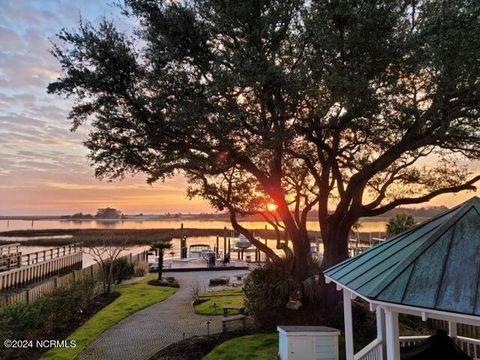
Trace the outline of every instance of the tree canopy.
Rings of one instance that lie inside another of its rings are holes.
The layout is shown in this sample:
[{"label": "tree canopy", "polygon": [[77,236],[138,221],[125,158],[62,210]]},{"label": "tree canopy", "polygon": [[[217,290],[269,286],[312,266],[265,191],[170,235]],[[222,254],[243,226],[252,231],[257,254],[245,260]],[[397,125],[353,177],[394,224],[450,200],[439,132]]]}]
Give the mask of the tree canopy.
[{"label": "tree canopy", "polygon": [[[324,268],[346,258],[348,231],[359,217],[378,215],[398,206],[425,202],[441,194],[473,189],[480,177],[471,173],[465,163],[480,157],[480,28],[479,24],[480,2],[471,0],[366,1],[292,0],[198,0],[180,1],[126,0],[123,6],[124,12],[136,26],[132,35],[123,34],[111,20],[104,19],[97,28],[83,21],[76,31],[62,30],[52,51],[63,67],[62,76],[48,87],[48,92],[73,97],[75,101],[70,116],[74,129],[88,122],[92,128],[85,144],[90,150],[90,158],[99,177],[120,178],[129,173],[144,173],[153,182],[181,174],[189,180],[189,196],[200,196],[209,200],[213,207],[229,211],[233,226],[275,261],[278,257],[238,223],[238,214],[260,214],[279,231],[278,247],[283,248],[292,259],[294,272],[304,278],[310,249],[306,226],[307,213],[317,207],[325,250]],[[292,242],[293,254],[288,251],[286,239]]]},{"label": "tree canopy", "polygon": [[97,210],[97,212],[95,216],[95,218],[106,219],[118,219],[122,217],[122,213],[121,211],[114,208],[106,207],[108,208],[102,208]]},{"label": "tree canopy", "polygon": [[410,214],[406,213],[397,213],[394,217],[390,218],[386,226],[386,233],[387,237],[391,237],[399,234],[407,230],[408,230],[416,225],[416,221],[414,217]]}]

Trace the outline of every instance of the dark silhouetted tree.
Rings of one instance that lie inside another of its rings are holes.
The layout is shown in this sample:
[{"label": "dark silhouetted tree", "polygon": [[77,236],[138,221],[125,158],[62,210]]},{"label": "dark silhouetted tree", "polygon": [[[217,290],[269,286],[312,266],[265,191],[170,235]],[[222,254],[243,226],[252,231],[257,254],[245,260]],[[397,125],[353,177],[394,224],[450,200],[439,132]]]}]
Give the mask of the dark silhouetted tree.
[{"label": "dark silhouetted tree", "polygon": [[[277,231],[279,248],[284,249],[290,259],[293,277],[301,281],[309,278],[310,246],[306,224],[308,213],[316,207],[324,246],[323,269],[348,258],[348,236],[351,226],[361,217],[379,215],[400,205],[423,203],[439,195],[473,189],[480,177],[472,175],[464,163],[480,157],[480,61],[479,1],[439,0],[411,1],[201,0],[177,1],[126,0],[123,9],[136,28],[132,35],[122,34],[112,21],[104,20],[97,28],[83,22],[77,31],[62,30],[52,51],[64,70],[61,77],[49,85],[48,91],[76,99],[69,117],[75,129],[88,121],[91,131],[86,144],[98,177],[121,178],[127,173],[145,173],[151,183],[181,174],[189,181],[189,195],[207,198],[215,209],[228,209],[233,228],[243,234],[275,263],[280,258],[238,222],[238,215],[261,214]],[[338,298],[334,287],[324,285],[322,276],[320,282],[323,298],[332,305]],[[277,204],[274,212],[267,209],[270,203]]]},{"label": "dark silhouetted tree", "polygon": [[106,207],[108,208],[102,208],[97,210],[97,212],[95,216],[96,218],[105,219],[118,219],[122,217],[122,213],[121,211],[114,208]]},{"label": "dark silhouetted tree", "polygon": [[158,251],[158,280],[161,281],[162,277],[163,270],[163,266],[165,251],[167,250],[171,250],[173,246],[173,244],[169,241],[158,241],[151,244],[151,250],[155,250],[156,254]]}]

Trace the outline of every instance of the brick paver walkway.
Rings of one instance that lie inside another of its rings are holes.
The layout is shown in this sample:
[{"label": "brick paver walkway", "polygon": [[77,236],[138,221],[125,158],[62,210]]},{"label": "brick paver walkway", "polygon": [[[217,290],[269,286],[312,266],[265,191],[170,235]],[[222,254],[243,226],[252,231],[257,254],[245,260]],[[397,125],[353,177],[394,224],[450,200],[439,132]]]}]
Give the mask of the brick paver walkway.
[{"label": "brick paver walkway", "polygon": [[233,276],[239,273],[245,273],[245,271],[216,271],[214,272],[201,272],[179,273],[173,274],[182,287],[172,296],[164,301],[142,310],[123,320],[108,330],[98,338],[76,358],[80,360],[145,360],[163,348],[173,343],[195,335],[207,335],[207,320],[211,320],[210,333],[221,332],[221,316],[208,317],[195,314],[191,305],[191,285],[197,283],[203,288],[207,283],[209,279],[222,276]]}]

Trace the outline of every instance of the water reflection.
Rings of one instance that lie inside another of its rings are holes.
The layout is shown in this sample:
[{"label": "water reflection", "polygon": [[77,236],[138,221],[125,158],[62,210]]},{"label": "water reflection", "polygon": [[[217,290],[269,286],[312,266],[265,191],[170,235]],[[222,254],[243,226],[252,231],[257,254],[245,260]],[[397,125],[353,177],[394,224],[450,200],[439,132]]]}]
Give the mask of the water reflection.
[{"label": "water reflection", "polygon": [[[224,227],[231,228],[229,221],[215,220],[197,220],[191,219],[157,220],[60,220],[0,220],[0,231],[16,230],[43,229],[157,229],[178,229],[183,222],[185,228],[210,229],[223,229]],[[361,222],[360,232],[384,232],[386,223],[382,220],[365,220]],[[256,221],[239,221],[243,226],[249,229],[264,229],[266,225],[264,222]],[[308,230],[315,231],[319,231],[319,225],[317,221],[308,221],[307,226]],[[268,225],[267,228],[272,228]]]},{"label": "water reflection", "polygon": [[[213,236],[206,237],[191,237],[187,238],[187,249],[192,245],[204,244],[209,245],[212,250],[217,246],[217,237]],[[167,260],[180,258],[180,239],[175,237],[172,241],[173,248],[165,254],[165,259]],[[18,250],[24,254],[47,250],[55,247],[31,246],[22,245]],[[150,248],[147,244],[142,246],[135,246],[129,247],[120,254],[125,255],[131,253],[134,255],[147,250]],[[87,267],[95,262],[94,258],[88,252],[88,248],[84,248],[83,259],[83,267]],[[283,254],[283,252],[276,249],[276,240],[259,239],[264,243],[271,248],[278,254]],[[218,238],[219,254],[224,255],[224,240],[223,236]],[[226,250],[228,253],[228,243],[233,249],[236,239],[231,237],[227,237],[226,242]],[[154,261],[154,256],[150,256],[149,261]],[[323,251],[322,245],[320,245],[320,251]]]}]

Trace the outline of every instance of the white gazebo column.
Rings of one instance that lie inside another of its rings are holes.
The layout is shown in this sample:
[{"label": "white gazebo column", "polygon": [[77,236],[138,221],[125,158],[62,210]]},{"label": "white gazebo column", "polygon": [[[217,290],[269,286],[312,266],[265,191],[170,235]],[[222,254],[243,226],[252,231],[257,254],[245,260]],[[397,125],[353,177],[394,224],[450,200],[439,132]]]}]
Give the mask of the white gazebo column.
[{"label": "white gazebo column", "polygon": [[382,347],[381,359],[386,359],[386,333],[385,318],[385,314],[383,310],[380,306],[377,306],[376,311],[376,318],[377,338],[380,342],[381,340],[381,349]]},{"label": "white gazebo column", "polygon": [[453,321],[448,321],[449,332],[449,336],[452,338],[456,338],[457,336],[457,323]]},{"label": "white gazebo column", "polygon": [[386,333],[386,344],[387,360],[400,360],[400,351],[399,332],[399,328],[398,313],[390,310],[391,309],[385,309]]},{"label": "white gazebo column", "polygon": [[346,360],[353,360],[354,358],[353,332],[353,325],[352,312],[351,301],[352,297],[350,292],[343,288],[343,297],[344,315],[345,337],[345,342]]}]

